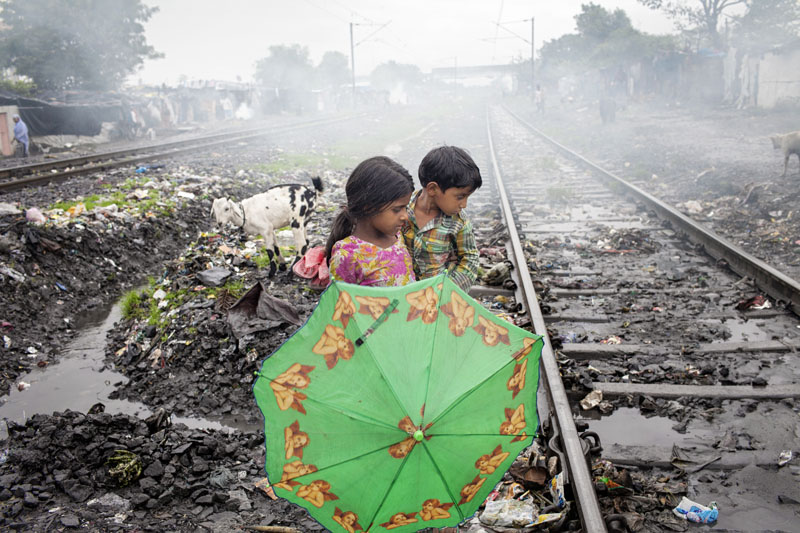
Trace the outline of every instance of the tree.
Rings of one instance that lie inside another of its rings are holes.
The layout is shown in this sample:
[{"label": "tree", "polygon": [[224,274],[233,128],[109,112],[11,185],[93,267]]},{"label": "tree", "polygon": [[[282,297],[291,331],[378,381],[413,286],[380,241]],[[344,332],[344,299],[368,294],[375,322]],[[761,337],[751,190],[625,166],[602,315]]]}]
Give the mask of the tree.
[{"label": "tree", "polygon": [[320,86],[327,87],[339,87],[350,82],[351,77],[349,65],[347,56],[340,52],[330,51],[325,53],[320,63],[316,68],[317,79]]},{"label": "tree", "polygon": [[637,0],[642,4],[654,10],[661,10],[674,19],[679,28],[684,29],[699,28],[706,34],[713,45],[718,47],[722,45],[722,41],[719,31],[720,19],[724,12],[736,5],[747,6],[751,0]]},{"label": "tree", "polygon": [[599,41],[605,41],[614,33],[635,31],[628,16],[624,10],[618,8],[611,12],[599,5],[592,3],[582,5],[582,12],[574,17],[579,34],[588,39]]},{"label": "tree", "polygon": [[575,16],[577,34],[567,34],[545,43],[541,50],[541,69],[551,77],[556,77],[595,68],[604,68],[653,56],[657,51],[670,49],[674,46],[671,37],[647,35],[635,29],[626,13],[619,8],[611,12],[598,4],[590,3],[581,5],[581,12]]},{"label": "tree", "polygon": [[269,55],[257,61],[255,77],[262,85],[283,90],[289,90],[312,87],[313,67],[309,59],[308,49],[297,44],[292,45],[274,45],[269,48]]},{"label": "tree", "polygon": [[737,18],[733,31],[733,43],[738,47],[757,52],[788,44],[797,40],[800,35],[800,3],[796,0],[752,0],[745,14]]},{"label": "tree", "polygon": [[391,91],[400,85],[405,85],[407,86],[417,84],[421,81],[422,75],[418,66],[410,64],[400,64],[394,61],[390,61],[377,66],[370,75],[370,81],[373,87],[380,89]]},{"label": "tree", "polygon": [[146,6],[139,0],[0,0],[0,16],[5,29],[0,35],[0,60],[5,67],[13,67],[16,73],[31,78],[40,89],[57,89],[76,88],[102,90],[115,88],[147,59],[163,57],[146,43],[143,24],[159,9]]}]

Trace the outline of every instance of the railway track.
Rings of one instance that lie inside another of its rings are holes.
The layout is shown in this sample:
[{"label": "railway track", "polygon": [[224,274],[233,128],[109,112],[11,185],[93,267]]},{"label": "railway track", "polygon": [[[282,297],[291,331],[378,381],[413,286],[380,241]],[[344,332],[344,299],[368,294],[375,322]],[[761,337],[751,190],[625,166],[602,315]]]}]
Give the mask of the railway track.
[{"label": "railway track", "polygon": [[261,127],[165,142],[69,158],[0,169],[0,194],[29,186],[64,180],[71,177],[114,168],[164,159],[183,154],[215,148],[222,145],[248,141],[262,137],[288,133],[308,128],[338,124],[355,117],[351,115],[321,118],[284,125]]},{"label": "railway track", "polygon": [[[800,365],[795,357],[798,347],[798,282],[749,255],[642,190],[609,173],[546,136],[510,110],[496,106],[486,113],[492,167],[509,236],[507,248],[517,286],[515,298],[530,315],[532,330],[549,338],[542,355],[544,397],[540,394],[540,420],[549,421],[542,429],[555,443],[583,531],[625,530],[611,500],[615,495],[596,487],[591,470],[602,445],[602,460],[635,471],[659,471],[671,490],[693,488],[688,497],[704,504],[716,499],[723,508],[718,524],[741,532],[786,527],[794,514],[774,502],[799,498],[796,469],[778,470],[777,464],[782,451],[800,448],[796,403],[800,393]],[[726,481],[750,466],[775,470],[774,493],[750,494],[745,499],[759,510],[756,514],[770,513],[769,526],[736,509],[736,500],[725,493]],[[736,309],[736,303],[761,290],[779,304],[767,309]],[[656,414],[661,428],[651,435],[653,422],[640,413]],[[593,399],[588,410],[578,406],[582,398]],[[693,461],[686,462],[686,450],[693,454]],[[614,413],[602,418],[600,410]],[[676,463],[686,467],[675,473]]]}]

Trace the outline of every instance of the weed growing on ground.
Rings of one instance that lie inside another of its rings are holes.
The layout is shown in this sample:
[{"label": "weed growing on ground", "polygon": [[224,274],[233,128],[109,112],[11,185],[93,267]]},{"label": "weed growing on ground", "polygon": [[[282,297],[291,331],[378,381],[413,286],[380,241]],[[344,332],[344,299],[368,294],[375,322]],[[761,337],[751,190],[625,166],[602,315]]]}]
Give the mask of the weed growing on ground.
[{"label": "weed growing on ground", "polygon": [[125,293],[121,300],[121,312],[124,319],[131,319],[136,318],[139,313],[139,306],[141,302],[141,297],[138,290],[134,289]]},{"label": "weed growing on ground", "polygon": [[568,187],[548,187],[545,192],[547,197],[554,202],[566,202],[575,195],[572,189]]}]

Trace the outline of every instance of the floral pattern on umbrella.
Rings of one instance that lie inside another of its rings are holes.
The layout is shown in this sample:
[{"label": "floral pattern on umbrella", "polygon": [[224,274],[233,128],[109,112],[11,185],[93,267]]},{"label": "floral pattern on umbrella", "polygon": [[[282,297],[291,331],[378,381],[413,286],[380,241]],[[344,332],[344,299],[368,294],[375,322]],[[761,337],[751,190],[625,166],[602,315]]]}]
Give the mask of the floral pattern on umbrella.
[{"label": "floral pattern on umbrella", "polygon": [[276,494],[307,509],[313,518],[332,531],[360,531],[391,530],[395,533],[411,532],[425,526],[439,528],[455,524],[472,515],[537,428],[536,401],[541,339],[493,315],[443,275],[402,287],[361,287],[333,281],[307,322],[273,354],[263,362],[254,386],[256,400],[265,417],[266,470]]}]

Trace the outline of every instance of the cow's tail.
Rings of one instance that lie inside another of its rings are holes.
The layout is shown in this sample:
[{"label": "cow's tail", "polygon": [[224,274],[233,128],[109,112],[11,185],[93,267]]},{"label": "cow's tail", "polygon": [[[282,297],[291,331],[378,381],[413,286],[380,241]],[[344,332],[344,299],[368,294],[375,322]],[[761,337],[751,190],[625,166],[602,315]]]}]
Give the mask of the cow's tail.
[{"label": "cow's tail", "polygon": [[312,177],[311,179],[314,186],[318,194],[322,193],[324,189],[322,181],[320,177]]}]

